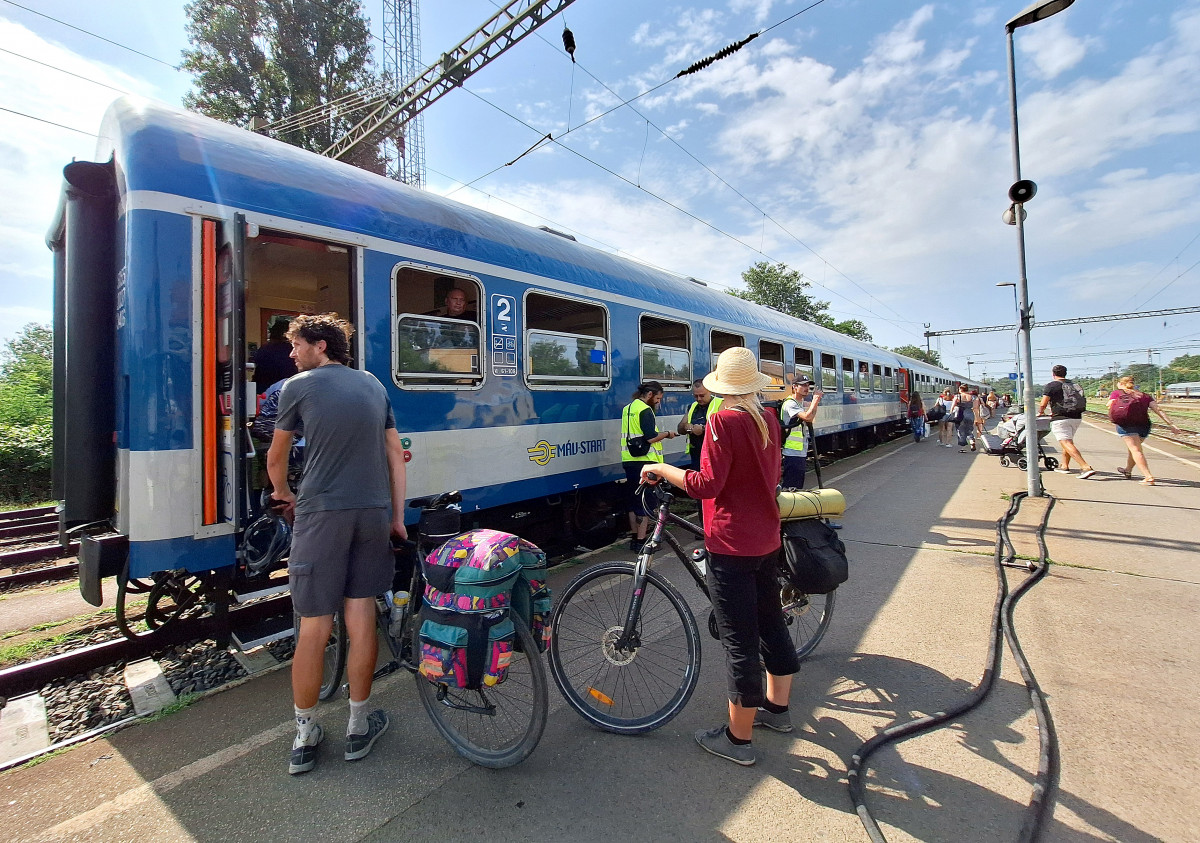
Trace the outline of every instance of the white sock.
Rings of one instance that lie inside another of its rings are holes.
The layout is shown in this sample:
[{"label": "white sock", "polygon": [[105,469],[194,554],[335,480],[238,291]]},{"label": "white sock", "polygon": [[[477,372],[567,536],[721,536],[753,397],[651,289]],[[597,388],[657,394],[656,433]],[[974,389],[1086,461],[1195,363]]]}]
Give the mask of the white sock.
[{"label": "white sock", "polygon": [[317,707],[314,706],[306,709],[302,709],[298,707],[294,707],[297,735],[295,746],[305,745],[310,739],[316,726],[315,712]]},{"label": "white sock", "polygon": [[357,735],[366,734],[369,728],[367,720],[368,710],[368,706],[370,697],[360,702],[350,701],[350,716],[347,728],[347,735]]}]

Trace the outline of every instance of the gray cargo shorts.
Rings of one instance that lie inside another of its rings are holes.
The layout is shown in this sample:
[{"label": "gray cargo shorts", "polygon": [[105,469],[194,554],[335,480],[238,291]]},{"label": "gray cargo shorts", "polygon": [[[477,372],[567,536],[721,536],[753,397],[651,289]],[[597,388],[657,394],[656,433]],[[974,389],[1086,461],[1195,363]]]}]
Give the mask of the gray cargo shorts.
[{"label": "gray cargo shorts", "polygon": [[319,511],[297,515],[294,527],[288,570],[293,605],[300,617],[316,617],[330,615],[342,610],[344,598],[373,597],[391,588],[395,564],[389,543],[391,522],[390,511],[386,508]]}]

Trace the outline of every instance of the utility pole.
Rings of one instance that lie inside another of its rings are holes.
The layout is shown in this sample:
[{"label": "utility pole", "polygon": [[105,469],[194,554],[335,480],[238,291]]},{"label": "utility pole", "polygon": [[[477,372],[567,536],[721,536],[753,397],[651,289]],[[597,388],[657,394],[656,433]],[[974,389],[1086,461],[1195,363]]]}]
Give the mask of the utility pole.
[{"label": "utility pole", "polygon": [[[413,82],[423,69],[420,58],[421,35],[418,0],[383,0],[383,73],[397,90],[402,90]],[[396,126],[385,138],[382,148],[387,176],[416,188],[425,188],[425,152],[422,114],[417,113],[407,121]]]},{"label": "utility pole", "polygon": [[923,323],[926,332],[925,335],[927,347],[927,355],[931,355],[930,344],[930,335],[928,331],[931,326],[931,323]]},{"label": "utility pole", "polygon": [[486,22],[394,94],[380,104],[321,154],[340,160],[357,146],[394,123],[404,124],[455,88],[461,86],[468,78],[571,4],[575,0],[510,0]]}]

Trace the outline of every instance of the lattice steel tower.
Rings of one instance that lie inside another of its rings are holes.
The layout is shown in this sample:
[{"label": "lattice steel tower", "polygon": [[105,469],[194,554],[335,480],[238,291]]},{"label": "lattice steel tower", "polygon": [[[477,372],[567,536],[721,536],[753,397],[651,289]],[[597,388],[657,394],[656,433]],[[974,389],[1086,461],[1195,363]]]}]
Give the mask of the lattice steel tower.
[{"label": "lattice steel tower", "polygon": [[[402,90],[424,70],[420,56],[420,41],[419,0],[383,0],[383,73],[390,79],[395,90]],[[394,130],[385,140],[382,147],[388,176],[417,188],[425,188],[425,158],[422,115],[418,114]]]}]

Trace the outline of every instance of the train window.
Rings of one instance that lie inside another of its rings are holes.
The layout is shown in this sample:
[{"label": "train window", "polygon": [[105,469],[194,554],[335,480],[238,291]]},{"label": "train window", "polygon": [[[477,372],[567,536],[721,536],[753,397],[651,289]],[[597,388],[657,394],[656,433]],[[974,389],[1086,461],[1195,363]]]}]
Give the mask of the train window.
[{"label": "train window", "polygon": [[745,345],[745,341],[743,336],[728,333],[716,330],[711,331],[711,353],[710,370],[715,370],[717,358],[722,351],[735,347],[740,347]]},{"label": "train window", "polygon": [[804,378],[815,380],[814,376],[813,361],[813,353],[809,349],[794,348],[794,363],[793,380]]},{"label": "train window", "polygon": [[884,367],[883,374],[883,392],[888,393],[898,391],[898,385],[893,376],[893,372],[891,367]]},{"label": "train window", "polygon": [[854,392],[856,388],[856,369],[853,359],[849,358],[842,358],[842,387],[845,392]]},{"label": "train window", "polygon": [[601,306],[587,302],[532,292],[525,297],[526,353],[526,376],[530,386],[544,386],[602,388],[609,384],[608,322],[606,310]]},{"label": "train window", "polygon": [[782,393],[786,387],[784,375],[784,346],[780,343],[762,340],[759,344],[759,350],[760,370],[771,378],[771,383],[766,386],[763,391],[767,393]]},{"label": "train window", "polygon": [[860,361],[858,366],[857,385],[859,393],[869,393],[871,390],[871,381],[869,368],[869,364],[864,361]]},{"label": "train window", "polygon": [[475,307],[482,297],[481,287],[475,279],[402,263],[395,268],[393,288],[395,316],[393,343],[393,370],[396,383],[401,386],[475,387],[482,383],[481,352],[481,335]]},{"label": "train window", "polygon": [[640,320],[640,325],[642,381],[657,380],[667,389],[690,389],[693,380],[690,347],[690,329],[687,324],[644,314]]},{"label": "train window", "polygon": [[882,366],[878,364],[872,364],[872,390],[877,393],[884,393],[884,384],[882,370]]},{"label": "train window", "polygon": [[838,390],[836,364],[836,357],[831,354],[826,354],[822,353],[820,356],[821,364],[821,382],[823,391],[834,392]]}]

